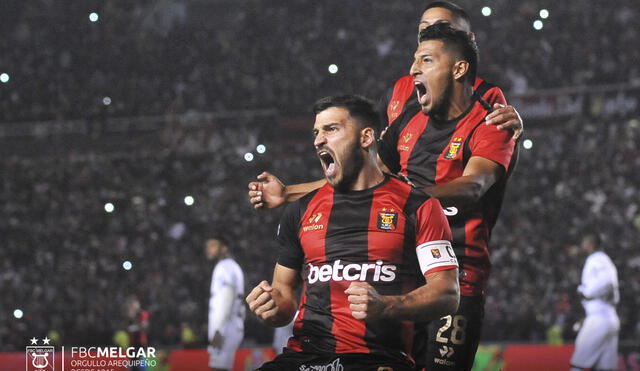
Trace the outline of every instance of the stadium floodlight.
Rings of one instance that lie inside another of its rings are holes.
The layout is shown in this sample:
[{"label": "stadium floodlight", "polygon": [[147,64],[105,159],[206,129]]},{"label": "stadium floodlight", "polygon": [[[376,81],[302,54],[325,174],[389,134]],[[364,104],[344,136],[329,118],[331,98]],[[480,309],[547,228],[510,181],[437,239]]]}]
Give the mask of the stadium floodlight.
[{"label": "stadium floodlight", "polygon": [[336,64],[332,64],[328,66],[328,69],[329,73],[334,74],[336,74],[338,71],[338,66]]},{"label": "stadium floodlight", "polygon": [[10,79],[10,78],[9,74],[5,73],[1,73],[3,74],[0,74],[0,82],[5,83],[7,83]]},{"label": "stadium floodlight", "polygon": [[541,20],[537,20],[533,22],[533,28],[536,30],[541,30],[543,27],[543,22]]},{"label": "stadium floodlight", "polygon": [[95,23],[96,22],[98,21],[99,17],[99,16],[96,12],[92,12],[91,14],[90,12],[89,19],[90,21]]},{"label": "stadium floodlight", "polygon": [[20,309],[15,309],[13,313],[13,314],[16,319],[20,319],[22,318],[24,314],[22,310]]},{"label": "stadium floodlight", "polygon": [[192,206],[194,203],[195,201],[193,196],[187,195],[184,199],[184,203],[188,206]]},{"label": "stadium floodlight", "polygon": [[265,153],[266,149],[266,146],[262,144],[260,144],[256,147],[256,151],[260,154],[261,154]]},{"label": "stadium floodlight", "polygon": [[523,148],[527,149],[531,149],[533,146],[533,141],[529,139],[527,139],[523,141]]},{"label": "stadium floodlight", "polygon": [[111,203],[109,202],[104,205],[104,210],[108,213],[112,213],[115,209],[114,205]]},{"label": "stadium floodlight", "polygon": [[254,155],[251,153],[249,152],[244,155],[244,157],[245,161],[250,162],[254,159]]},{"label": "stadium floodlight", "polygon": [[547,19],[549,16],[549,11],[546,9],[541,9],[539,13],[540,18],[545,19]]},{"label": "stadium floodlight", "polygon": [[492,9],[488,6],[484,6],[481,11],[483,16],[487,17],[491,15],[492,13]]},{"label": "stadium floodlight", "polygon": [[123,269],[128,271],[132,269],[133,265],[131,262],[127,260],[128,261],[124,261],[122,264]]}]

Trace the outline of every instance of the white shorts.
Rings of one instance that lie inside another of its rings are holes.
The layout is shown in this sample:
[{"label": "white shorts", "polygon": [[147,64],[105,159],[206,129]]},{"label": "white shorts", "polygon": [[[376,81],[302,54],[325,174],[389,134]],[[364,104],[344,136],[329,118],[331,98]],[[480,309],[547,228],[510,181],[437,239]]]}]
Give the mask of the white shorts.
[{"label": "white shorts", "polygon": [[221,330],[222,340],[223,340],[221,348],[213,348],[210,344],[207,348],[209,355],[209,367],[214,368],[230,370],[232,369],[236,351],[239,347],[244,335],[243,323],[227,323]]},{"label": "white shorts", "polygon": [[589,315],[585,319],[576,339],[575,346],[575,350],[571,359],[571,365],[580,368],[594,368],[602,370],[614,370],[617,368],[618,344],[618,339],[620,324],[617,315]]}]

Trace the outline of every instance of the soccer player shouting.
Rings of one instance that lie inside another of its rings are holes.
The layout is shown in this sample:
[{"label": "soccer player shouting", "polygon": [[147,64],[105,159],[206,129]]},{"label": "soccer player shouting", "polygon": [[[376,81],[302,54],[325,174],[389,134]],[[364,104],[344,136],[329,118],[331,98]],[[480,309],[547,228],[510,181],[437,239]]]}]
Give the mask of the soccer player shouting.
[{"label": "soccer player shouting", "polygon": [[[414,185],[441,201],[453,232],[453,247],[461,263],[460,271],[461,301],[457,312],[429,324],[426,334],[417,336],[414,354],[419,365],[431,370],[471,370],[479,341],[483,317],[485,289],[490,269],[488,241],[499,212],[512,162],[515,140],[510,132],[497,130],[484,124],[491,107],[473,88],[477,66],[477,48],[469,33],[452,28],[448,23],[438,22],[420,32],[420,41],[411,70],[418,103],[407,107],[388,129],[379,146],[379,157],[385,170],[407,176]],[[262,202],[262,195],[274,205],[299,193],[308,193],[308,185],[300,185],[287,189],[272,175],[266,174],[266,183],[250,183],[252,202]],[[505,101],[499,90],[492,90],[494,101]]]},{"label": "soccer player shouting", "polygon": [[[439,202],[405,183],[383,173],[378,166],[375,133],[379,118],[372,104],[358,96],[338,96],[321,99],[315,105],[314,144],[325,175],[326,184],[287,206],[279,225],[278,240],[281,246],[271,284],[263,281],[251,291],[246,300],[251,310],[269,326],[282,326],[290,322],[298,306],[300,311],[295,320],[293,335],[283,353],[274,360],[263,365],[259,370],[306,370],[330,368],[345,370],[413,370],[413,364],[406,352],[411,348],[412,325],[401,321],[430,321],[455,311],[459,301],[457,261],[450,244],[451,234],[445,215]],[[302,276],[303,292],[299,307],[295,293]]]}]

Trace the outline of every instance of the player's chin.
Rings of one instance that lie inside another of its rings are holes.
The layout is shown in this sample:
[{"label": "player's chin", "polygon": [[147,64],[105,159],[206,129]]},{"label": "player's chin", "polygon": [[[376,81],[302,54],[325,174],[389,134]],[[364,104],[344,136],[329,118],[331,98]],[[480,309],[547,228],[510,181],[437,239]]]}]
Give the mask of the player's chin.
[{"label": "player's chin", "polygon": [[336,174],[329,176],[325,176],[326,179],[329,184],[334,187],[338,187],[341,183],[341,179],[339,178],[337,174]]}]

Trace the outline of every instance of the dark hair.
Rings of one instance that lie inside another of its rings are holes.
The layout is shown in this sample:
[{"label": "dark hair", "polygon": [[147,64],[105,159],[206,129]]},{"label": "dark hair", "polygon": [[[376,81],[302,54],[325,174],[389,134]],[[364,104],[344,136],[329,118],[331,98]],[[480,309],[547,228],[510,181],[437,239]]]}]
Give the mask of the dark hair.
[{"label": "dark hair", "polygon": [[347,95],[340,95],[324,97],[315,102],[313,106],[313,113],[317,115],[319,113],[331,107],[338,107],[345,108],[358,124],[363,128],[369,127],[373,129],[377,132],[380,126],[381,118],[373,103],[368,99],[358,95],[345,94]]},{"label": "dark hair", "polygon": [[583,241],[585,239],[590,239],[593,241],[596,250],[601,249],[602,238],[598,230],[596,229],[592,229],[588,231],[587,231],[583,237]]},{"label": "dark hair", "polygon": [[476,79],[478,60],[478,50],[476,42],[472,39],[470,34],[464,31],[455,29],[449,23],[436,23],[420,31],[419,36],[419,42],[430,40],[439,40],[443,42],[448,50],[454,49],[463,59],[469,63],[469,68],[465,79],[472,84]]},{"label": "dark hair", "polygon": [[428,4],[423,10],[422,14],[428,10],[434,8],[443,8],[448,10],[460,21],[466,22],[470,30],[471,26],[471,21],[470,17],[466,11],[461,7],[453,3],[446,1],[435,1]]},{"label": "dark hair", "polygon": [[207,241],[212,240],[218,240],[222,246],[226,246],[229,249],[231,249],[231,247],[227,238],[221,234],[214,234],[207,238]]}]

